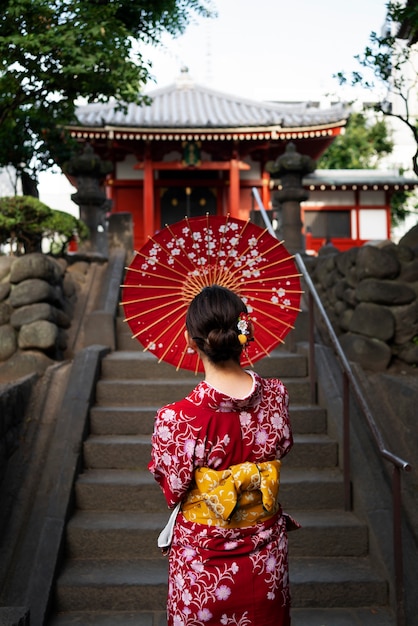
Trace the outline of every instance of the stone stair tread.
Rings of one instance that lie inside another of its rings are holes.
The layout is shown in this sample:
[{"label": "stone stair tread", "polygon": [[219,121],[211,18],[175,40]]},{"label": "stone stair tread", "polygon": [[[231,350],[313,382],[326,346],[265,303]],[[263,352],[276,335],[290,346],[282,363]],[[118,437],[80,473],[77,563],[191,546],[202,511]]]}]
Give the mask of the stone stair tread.
[{"label": "stone stair tread", "polygon": [[[373,606],[355,609],[347,608],[319,608],[301,609],[293,608],[292,613],[292,626],[395,626],[395,619],[391,611],[383,607]],[[127,612],[94,612],[88,613],[81,612],[65,613],[56,615],[49,626],[70,626],[75,624],[87,626],[154,626],[153,614],[149,612]],[[166,620],[162,615],[158,626],[166,626]]]},{"label": "stone stair tread", "polygon": [[[134,612],[130,611],[118,612],[112,612],[72,612],[56,614],[48,626],[68,626],[76,624],[84,626],[153,626],[154,622],[154,613],[149,611],[143,612]],[[162,616],[159,626],[165,626],[166,623],[165,616]]]},{"label": "stone stair tread", "polygon": [[291,558],[289,562],[290,578],[292,582],[302,583],[313,582],[316,584],[323,582],[341,583],[345,581],[362,582],[366,583],[371,582],[385,582],[384,578],[378,574],[371,564],[369,557],[342,557],[338,556],[330,557],[307,557],[300,556]]},{"label": "stone stair tread", "polygon": [[[385,607],[377,606],[369,606],[371,607],[349,608],[316,608],[302,609],[294,608],[292,611],[292,626],[395,626],[396,621],[392,611]],[[104,623],[103,626],[108,626]]]},{"label": "stone stair tread", "polygon": [[[135,469],[88,469],[78,476],[78,483],[103,483],[103,482],[127,484],[156,484],[154,478],[149,472]],[[319,478],[332,482],[342,482],[342,475],[339,468],[295,468],[285,468],[281,475],[281,484],[300,482],[311,483],[315,483]]]},{"label": "stone stair tread", "polygon": [[[126,529],[140,530],[162,528],[168,519],[170,512],[168,508],[163,512],[123,511],[125,512],[107,511],[76,511],[68,523],[68,528],[91,528],[91,530]],[[299,510],[294,512],[288,510],[304,528],[310,527],[325,528],[330,526],[336,527],[340,530],[352,526],[360,528],[367,527],[352,512],[337,510],[322,510],[318,511],[310,510]]]},{"label": "stone stair tread", "polygon": [[148,485],[152,484],[156,484],[152,475],[148,472],[131,469],[127,470],[119,469],[88,469],[78,476],[78,484],[89,483],[98,483],[125,484],[131,485],[140,484],[144,484]]},{"label": "stone stair tread", "polygon": [[342,529],[348,526],[352,526],[360,528],[367,528],[367,525],[360,520],[353,512],[338,509],[318,510],[308,510],[286,511],[296,517],[298,522],[302,525],[302,528],[309,526],[323,527],[332,526]]},{"label": "stone stair tread", "polygon": [[157,558],[143,559],[96,559],[72,559],[66,566],[58,578],[58,586],[84,587],[89,586],[98,587],[109,586],[113,587],[122,586],[130,586],[137,587],[141,585],[167,585],[168,560],[161,556]]},{"label": "stone stair tread", "polygon": [[148,529],[161,529],[167,521],[170,513],[168,507],[166,512],[155,512],[125,511],[121,513],[113,511],[77,511],[69,521],[68,526],[69,529],[75,528],[86,529],[97,531],[113,529],[120,530],[136,530],[140,531]]},{"label": "stone stair tread", "polygon": [[107,445],[111,444],[126,445],[151,444],[151,434],[137,434],[133,435],[117,434],[91,434],[87,440],[86,440],[84,445]]},{"label": "stone stair tread", "polygon": [[[58,585],[63,586],[68,585],[82,587],[86,585],[97,586],[109,585],[113,586],[122,585],[129,585],[138,586],[138,584],[151,585],[167,583],[167,559],[163,557],[146,559],[141,558],[133,559],[72,559],[66,566],[58,578]],[[349,581],[366,583],[371,582],[385,582],[372,566],[368,557],[361,558],[355,557],[294,557],[290,562],[290,576],[291,584],[295,585],[303,583],[330,583],[334,584]]]}]

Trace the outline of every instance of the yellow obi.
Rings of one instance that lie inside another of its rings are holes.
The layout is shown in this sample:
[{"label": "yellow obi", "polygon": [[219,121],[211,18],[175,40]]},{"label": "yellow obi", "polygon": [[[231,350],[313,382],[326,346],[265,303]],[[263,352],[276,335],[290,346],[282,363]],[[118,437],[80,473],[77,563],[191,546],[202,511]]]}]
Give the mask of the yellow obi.
[{"label": "yellow obi", "polygon": [[186,520],[202,524],[226,527],[230,528],[250,526],[261,520],[267,519],[275,514],[279,507],[278,498],[281,462],[276,460],[259,463],[245,462],[219,471],[206,467],[198,468],[194,473],[195,485],[191,489],[182,504],[181,510]]}]

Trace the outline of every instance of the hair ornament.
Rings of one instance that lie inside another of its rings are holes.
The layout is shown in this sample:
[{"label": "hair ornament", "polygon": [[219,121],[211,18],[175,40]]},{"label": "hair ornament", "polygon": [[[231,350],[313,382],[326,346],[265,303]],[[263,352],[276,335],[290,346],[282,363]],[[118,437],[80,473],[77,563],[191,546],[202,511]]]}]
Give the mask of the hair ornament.
[{"label": "hair ornament", "polygon": [[251,319],[247,313],[241,313],[238,318],[237,328],[239,332],[238,337],[240,344],[244,346],[250,339],[252,327]]}]

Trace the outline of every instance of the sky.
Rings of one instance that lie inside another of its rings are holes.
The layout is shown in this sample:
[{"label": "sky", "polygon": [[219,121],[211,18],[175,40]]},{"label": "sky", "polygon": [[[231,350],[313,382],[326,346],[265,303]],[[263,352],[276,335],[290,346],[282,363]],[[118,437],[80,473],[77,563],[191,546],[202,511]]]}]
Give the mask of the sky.
[{"label": "sky", "polygon": [[[326,105],[329,94],[334,100],[336,93],[343,101],[360,96],[360,92],[342,91],[333,75],[341,71],[349,73],[360,67],[354,57],[365,49],[372,31],[380,32],[385,20],[387,0],[288,0],[214,0],[219,17],[209,20],[198,19],[196,24],[190,25],[182,37],[175,39],[164,37],[160,49],[146,48],[142,54],[151,60],[154,81],[147,84],[146,92],[175,83],[183,67],[187,67],[191,78],[197,83],[230,94],[259,101],[266,100],[286,101],[305,100],[319,101]],[[41,200],[53,208],[70,211],[78,216],[78,207],[71,202],[70,195],[76,191],[61,175],[41,174],[39,188]]]},{"label": "sky", "polygon": [[380,32],[385,20],[387,0],[299,0],[215,0],[219,17],[208,20],[200,19],[197,25],[189,26],[184,36],[175,40],[165,37],[162,50],[150,50],[157,87],[165,86],[175,81],[183,65],[189,68],[189,73],[196,82],[238,96],[259,100],[274,100],[317,99],[327,92],[339,90],[338,82],[331,77],[340,70],[360,69],[353,56],[362,52],[369,41],[371,31]]}]

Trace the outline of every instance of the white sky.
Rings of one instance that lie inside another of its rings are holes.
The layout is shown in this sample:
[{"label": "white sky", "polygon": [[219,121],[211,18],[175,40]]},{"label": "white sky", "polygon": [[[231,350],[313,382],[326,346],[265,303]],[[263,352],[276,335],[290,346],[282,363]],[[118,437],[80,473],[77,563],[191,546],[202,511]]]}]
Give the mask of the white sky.
[{"label": "white sky", "polygon": [[[149,83],[147,91],[174,83],[182,67],[187,65],[191,77],[198,83],[236,96],[258,100],[315,100],[326,101],[327,94],[338,94],[343,100],[363,96],[357,91],[343,93],[333,75],[341,71],[349,72],[360,68],[354,56],[362,53],[368,42],[371,31],[380,32],[385,20],[387,0],[268,0],[215,0],[219,17],[213,20],[201,20],[195,25],[189,26],[185,34],[177,39],[163,38],[161,50],[147,48],[142,55],[152,61],[152,73],[157,81]],[[45,173],[40,176],[40,199],[52,207],[78,214],[78,207],[71,202],[70,195],[75,191],[64,177]]]},{"label": "white sky", "polygon": [[277,0],[215,0],[219,17],[212,20],[200,20],[198,24],[188,28],[185,35],[175,40],[168,38],[162,40],[166,50],[151,50],[152,70],[159,88],[175,81],[183,65],[187,66],[192,77],[196,82],[229,93],[258,100],[315,100],[330,91],[337,92],[340,86],[332,74],[361,68],[353,57],[361,53],[369,42],[369,36],[372,31],[380,32],[385,20],[387,0]]}]

